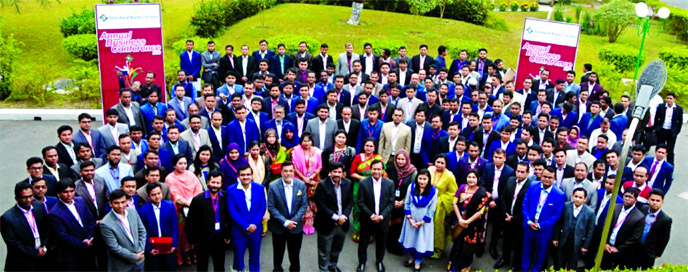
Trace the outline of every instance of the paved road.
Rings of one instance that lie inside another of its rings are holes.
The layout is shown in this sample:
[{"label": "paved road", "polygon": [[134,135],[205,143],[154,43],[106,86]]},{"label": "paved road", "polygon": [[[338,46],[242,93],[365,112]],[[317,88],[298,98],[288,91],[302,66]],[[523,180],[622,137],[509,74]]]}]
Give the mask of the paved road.
[{"label": "paved road", "polygon": [[[40,156],[40,151],[44,146],[53,145],[57,142],[56,131],[57,127],[65,123],[57,121],[0,121],[0,175],[4,181],[0,183],[0,212],[14,204],[13,195],[13,187],[15,182],[26,177],[25,160],[31,156]],[[674,221],[671,240],[663,257],[658,260],[658,265],[664,262],[675,263],[687,263],[684,250],[688,247],[688,237],[681,235],[688,231],[688,215],[683,213],[688,201],[688,183],[684,181],[688,178],[688,169],[683,167],[688,159],[688,148],[683,144],[688,144],[688,129],[679,136],[677,147],[676,162],[683,162],[676,169],[673,186],[666,199],[665,212],[672,216]],[[302,270],[307,271],[317,271],[317,244],[315,235],[305,237],[300,255]],[[342,271],[354,271],[357,264],[357,244],[347,240],[339,264]],[[261,267],[268,271],[272,269],[272,248],[269,234],[263,242],[261,257]],[[387,254],[384,262],[388,271],[404,271],[409,270],[400,264],[408,257]],[[446,264],[446,259],[425,261],[424,266],[424,271],[443,271]],[[473,269],[491,270],[494,261],[487,254],[474,263]],[[373,271],[374,248],[371,244],[368,249],[369,254],[368,271]],[[0,242],[0,267],[4,267],[6,251],[5,244]],[[228,251],[226,264],[227,268],[231,262],[232,252]],[[74,128],[78,127],[76,122],[65,122]],[[285,255],[284,267],[288,269],[288,259]],[[195,267],[187,267],[183,270],[190,270]]]}]

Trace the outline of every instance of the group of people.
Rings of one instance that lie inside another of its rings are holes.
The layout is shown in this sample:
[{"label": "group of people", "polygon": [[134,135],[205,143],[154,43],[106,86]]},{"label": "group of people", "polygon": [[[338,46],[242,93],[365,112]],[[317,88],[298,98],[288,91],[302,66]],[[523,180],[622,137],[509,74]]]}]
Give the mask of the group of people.
[{"label": "group of people", "polygon": [[[234,249],[232,270],[260,271],[261,240],[271,232],[274,271],[282,271],[285,251],[289,254],[289,271],[299,271],[303,235],[317,235],[318,270],[339,272],[338,260],[351,228],[353,242],[358,243],[358,271],[366,271],[368,244],[375,242],[375,270],[384,271],[385,252],[409,255],[403,265],[420,272],[424,258],[446,258],[448,271],[470,271],[474,259],[487,251],[496,262],[493,268],[510,267],[515,270],[540,271],[549,267],[572,269],[592,266],[600,243],[605,243],[603,267],[648,268],[661,256],[670,238],[671,218],[661,210],[664,198],[672,183],[675,140],[682,126],[682,108],[675,103],[676,95],[670,92],[644,116],[631,150],[622,150],[634,106],[625,94],[615,105],[588,63],[578,84],[575,71],[569,71],[565,79],[550,79],[546,69],[522,82],[523,88],[516,90],[501,60],[490,61],[485,48],[472,60],[464,50],[455,60],[447,60],[447,47],[439,46],[437,58],[430,57],[426,44],[419,47],[420,54],[408,57],[403,46],[394,59],[387,48],[373,55],[373,45],[366,43],[360,56],[348,42],[343,53],[333,59],[324,43],[316,57],[309,53],[305,42],[300,43],[298,52],[289,56],[281,43],[273,53],[264,39],[250,56],[248,45],[241,45],[241,55],[233,56],[233,46],[227,45],[223,57],[209,41],[207,51],[198,54],[191,39],[180,56],[181,67],[167,103],[153,72],[147,72],[145,82],[121,89],[119,103],[106,111],[106,125],[92,129],[93,116],[80,114],[76,131],[68,125],[57,128],[58,144],[43,148],[41,157],[31,157],[26,162],[28,177],[15,185],[16,204],[2,216],[2,235],[7,246],[6,270],[134,270],[167,271],[196,263],[198,270],[207,271],[211,257],[215,271],[225,269],[225,249]],[[619,198],[611,199],[617,176],[623,176]],[[601,237],[606,216],[613,217],[608,237]],[[248,267],[243,263],[246,250],[250,253]],[[623,151],[632,158],[620,162]],[[620,204],[608,213],[611,201]],[[654,145],[654,156],[646,155]]]}]

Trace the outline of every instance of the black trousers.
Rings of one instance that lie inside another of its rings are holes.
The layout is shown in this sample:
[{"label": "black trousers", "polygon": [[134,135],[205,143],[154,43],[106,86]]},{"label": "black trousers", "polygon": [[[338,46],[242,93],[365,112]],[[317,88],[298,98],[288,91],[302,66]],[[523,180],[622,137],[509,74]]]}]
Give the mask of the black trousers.
[{"label": "black trousers", "polygon": [[557,255],[557,259],[554,260],[554,269],[557,270],[561,269],[574,270],[578,269],[578,261],[581,254],[579,249],[574,248],[575,244],[573,231],[571,233],[567,239],[566,244],[559,244]]},{"label": "black trousers", "polygon": [[281,234],[277,234],[273,232],[272,235],[273,255],[274,271],[283,271],[282,264],[285,252],[285,246],[288,251],[290,264],[289,271],[300,271],[300,260],[299,256],[301,248],[303,236],[303,232],[295,233],[290,233],[287,231],[285,231]]},{"label": "black trousers", "polygon": [[[513,260],[512,265],[514,267],[518,270],[521,269],[521,264],[523,247],[524,239],[524,229],[521,221],[517,221],[513,221],[504,223],[504,234],[503,249],[502,256],[506,261]],[[512,256],[512,250],[513,252],[513,259]]]},{"label": "black trousers", "polygon": [[423,169],[427,168],[427,165],[424,164],[421,153],[415,154],[416,153],[412,153],[411,156],[411,163],[418,169]]},{"label": "black trousers", "polygon": [[176,260],[176,253],[168,254],[160,254],[156,256],[151,255],[150,253],[146,253],[145,260],[145,265],[146,271],[177,271]]},{"label": "black trousers", "polygon": [[[375,243],[376,263],[380,263],[383,262],[385,251],[386,235],[387,237],[388,227],[384,220],[379,223],[365,224],[361,224],[360,237],[358,245],[358,252],[359,264],[365,264],[367,261],[367,252],[368,242],[371,235],[375,235]],[[363,219],[368,221],[371,219]]]},{"label": "black trousers", "polygon": [[658,144],[666,144],[667,146],[667,161],[672,164],[674,164],[674,150],[676,142],[676,137],[673,137],[672,131],[671,130],[663,129],[659,129],[656,134],[657,136]]},{"label": "black trousers", "polygon": [[[501,207],[499,205],[494,208],[490,208],[488,214],[488,219],[492,224],[492,230],[490,244],[489,243],[490,248],[498,246],[498,242],[505,223],[504,218],[504,213]],[[500,200],[495,200],[496,203]]]},{"label": "black trousers", "polygon": [[197,256],[197,271],[208,271],[209,256],[213,261],[213,265],[214,271],[224,271],[225,261],[225,249],[226,245],[222,237],[212,237],[208,242],[208,244],[202,245],[196,245],[195,249]]}]

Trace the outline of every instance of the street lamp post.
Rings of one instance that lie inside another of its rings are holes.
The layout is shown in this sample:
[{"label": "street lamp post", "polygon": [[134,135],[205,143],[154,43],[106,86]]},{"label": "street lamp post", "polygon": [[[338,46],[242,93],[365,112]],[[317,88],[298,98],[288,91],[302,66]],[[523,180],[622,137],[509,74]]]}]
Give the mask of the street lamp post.
[{"label": "street lamp post", "polygon": [[[660,59],[656,59],[649,63],[644,69],[640,77],[636,82],[636,97],[635,106],[632,113],[632,118],[628,132],[628,135],[623,143],[620,162],[625,162],[628,156],[630,145],[633,140],[636,129],[649,107],[650,100],[660,92],[666,83],[667,75],[666,64]],[[624,168],[622,164],[617,173],[611,197],[607,205],[607,214],[604,223],[603,230],[595,261],[594,271],[599,271],[602,259],[609,234],[616,203],[622,180]]]},{"label": "street lamp post", "polygon": [[[644,47],[645,39],[650,29],[652,16],[648,16],[650,12],[650,10],[646,3],[642,2],[636,3],[635,10],[637,17],[638,15],[638,20],[636,26],[638,36],[642,37],[636,64],[634,76],[634,82],[637,78],[642,58],[642,54]],[[662,30],[663,24],[665,19],[669,17],[670,13],[669,8],[663,7],[658,10],[657,15],[660,19],[659,29],[656,34],[650,34],[650,36],[654,38],[659,36]]]}]

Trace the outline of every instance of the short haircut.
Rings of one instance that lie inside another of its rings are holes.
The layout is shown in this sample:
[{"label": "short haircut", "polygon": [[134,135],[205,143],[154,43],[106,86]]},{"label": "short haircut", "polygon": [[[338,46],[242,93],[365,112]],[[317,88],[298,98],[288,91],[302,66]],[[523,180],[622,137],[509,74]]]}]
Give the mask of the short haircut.
[{"label": "short haircut", "polygon": [[580,187],[576,188],[575,188],[572,193],[572,195],[575,195],[576,192],[582,191],[584,195],[584,197],[588,198],[587,197],[587,192],[584,188]]},{"label": "short haircut", "polygon": [[123,197],[125,197],[127,200],[130,199],[130,196],[122,190],[121,189],[117,189],[110,193],[109,197],[109,201],[112,202]]},{"label": "short haircut", "polygon": [[665,192],[661,189],[657,188],[655,188],[651,190],[650,194],[650,196],[655,195],[656,195],[660,196],[662,200],[663,200],[665,196]]},{"label": "short haircut", "polygon": [[28,189],[32,189],[31,185],[29,183],[25,182],[20,182],[15,184],[14,193],[15,198],[17,198],[21,197],[21,193],[26,190]]},{"label": "short haircut", "polygon": [[162,190],[162,186],[158,182],[155,182],[147,184],[145,189],[147,194],[148,195],[150,196],[151,191],[155,189],[156,188],[161,188]]},{"label": "short haircut", "polygon": [[31,167],[31,165],[38,163],[39,163],[43,164],[43,160],[41,158],[37,157],[30,157],[26,162],[27,169]]},{"label": "short haircut", "polygon": [[55,188],[56,192],[60,193],[65,191],[66,189],[71,188],[75,189],[75,185],[74,181],[68,179],[66,180],[62,180],[59,182],[55,184]]}]

